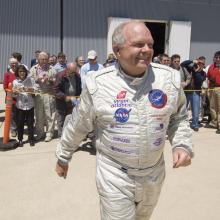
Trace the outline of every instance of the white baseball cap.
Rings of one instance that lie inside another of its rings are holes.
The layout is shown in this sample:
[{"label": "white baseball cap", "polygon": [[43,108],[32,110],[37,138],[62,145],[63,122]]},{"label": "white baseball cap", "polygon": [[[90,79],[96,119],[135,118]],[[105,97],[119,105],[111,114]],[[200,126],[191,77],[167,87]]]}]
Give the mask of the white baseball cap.
[{"label": "white baseball cap", "polygon": [[91,49],[88,53],[88,59],[94,59],[98,56],[97,55],[96,51],[92,50]]}]

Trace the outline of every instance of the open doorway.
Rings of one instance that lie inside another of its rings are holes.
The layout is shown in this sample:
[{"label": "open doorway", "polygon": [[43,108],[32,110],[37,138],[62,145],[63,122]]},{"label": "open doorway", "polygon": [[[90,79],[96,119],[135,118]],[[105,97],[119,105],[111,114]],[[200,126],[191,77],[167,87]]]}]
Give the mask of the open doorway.
[{"label": "open doorway", "polygon": [[166,23],[164,22],[158,22],[149,21],[145,22],[145,24],[149,29],[151,32],[152,36],[154,40],[154,53],[153,57],[158,56],[156,55],[161,54],[165,52],[165,45],[166,27]]}]

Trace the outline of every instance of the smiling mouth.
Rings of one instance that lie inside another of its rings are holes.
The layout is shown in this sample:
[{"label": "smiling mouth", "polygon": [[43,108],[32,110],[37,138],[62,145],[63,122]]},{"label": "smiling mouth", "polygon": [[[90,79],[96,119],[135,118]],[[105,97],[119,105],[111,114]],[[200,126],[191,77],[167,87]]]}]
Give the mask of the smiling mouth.
[{"label": "smiling mouth", "polygon": [[150,59],[136,59],[140,62],[149,63],[150,61]]}]

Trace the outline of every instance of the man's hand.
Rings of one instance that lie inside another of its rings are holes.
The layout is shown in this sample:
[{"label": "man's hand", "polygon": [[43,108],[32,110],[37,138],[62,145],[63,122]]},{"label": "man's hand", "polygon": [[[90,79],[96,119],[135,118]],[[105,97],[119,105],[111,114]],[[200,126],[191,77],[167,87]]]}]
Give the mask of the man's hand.
[{"label": "man's hand", "polygon": [[66,102],[70,102],[72,98],[72,96],[66,96],[65,99]]},{"label": "man's hand", "polygon": [[56,167],[56,169],[55,170],[58,175],[59,176],[64,178],[64,180],[67,176],[68,168],[68,164],[66,165],[62,165],[57,162]]},{"label": "man's hand", "polygon": [[173,168],[177,168],[181,166],[187,166],[191,164],[191,158],[188,152],[180,148],[176,148],[173,152]]}]

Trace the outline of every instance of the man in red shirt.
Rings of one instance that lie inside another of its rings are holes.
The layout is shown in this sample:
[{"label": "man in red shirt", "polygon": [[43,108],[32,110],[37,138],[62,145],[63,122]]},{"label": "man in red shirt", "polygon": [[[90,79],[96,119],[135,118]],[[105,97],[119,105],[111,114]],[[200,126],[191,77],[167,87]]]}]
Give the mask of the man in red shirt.
[{"label": "man in red shirt", "polygon": [[[9,60],[9,64],[10,68],[4,75],[4,81],[3,86],[5,90],[8,89],[9,83],[12,83],[16,79],[15,74],[16,69],[18,65],[18,60],[14,58],[10,58]],[[16,101],[14,100],[12,107],[11,123],[10,127],[11,135],[12,137],[16,137],[17,133],[16,116],[16,109],[15,105]],[[7,95],[7,90],[6,93]]]},{"label": "man in red shirt", "polygon": [[210,91],[210,107],[211,119],[210,126],[216,127],[217,129],[216,133],[219,134],[220,134],[220,51],[218,51],[214,54],[213,63],[214,64],[211,64],[208,70],[207,76],[209,81],[209,88],[214,89]]}]

